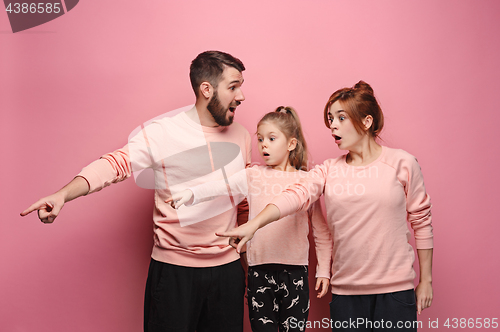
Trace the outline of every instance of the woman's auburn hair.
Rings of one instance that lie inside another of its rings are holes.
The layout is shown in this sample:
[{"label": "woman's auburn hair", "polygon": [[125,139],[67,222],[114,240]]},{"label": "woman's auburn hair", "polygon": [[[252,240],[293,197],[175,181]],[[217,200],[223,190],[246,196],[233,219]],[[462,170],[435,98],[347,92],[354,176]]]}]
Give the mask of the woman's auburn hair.
[{"label": "woman's auburn hair", "polygon": [[[383,127],[384,123],[384,115],[374,95],[373,90],[369,84],[361,80],[351,88],[343,88],[336,91],[331,95],[324,109],[324,122],[327,127],[330,128],[329,118],[328,114],[333,103],[339,101],[344,110],[349,116],[352,121],[354,126],[358,133],[367,133],[374,138],[378,138]],[[369,129],[365,130],[363,123],[363,121],[367,116],[371,116],[373,118],[373,122]]]}]

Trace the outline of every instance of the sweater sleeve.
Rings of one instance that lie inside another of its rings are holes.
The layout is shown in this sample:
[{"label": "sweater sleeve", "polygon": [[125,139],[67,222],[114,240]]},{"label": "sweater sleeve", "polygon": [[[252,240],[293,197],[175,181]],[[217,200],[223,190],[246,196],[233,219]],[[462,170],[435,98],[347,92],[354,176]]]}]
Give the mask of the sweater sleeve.
[{"label": "sweater sleeve", "polygon": [[309,217],[311,222],[313,238],[314,238],[317,261],[316,274],[316,278],[322,277],[326,278],[330,278],[333,243],[331,234],[321,209],[320,201],[316,201],[308,211]]},{"label": "sweater sleeve", "polygon": [[401,161],[399,178],[404,187],[406,196],[407,216],[409,222],[414,232],[416,249],[429,249],[433,248],[433,230],[431,222],[431,203],[430,198],[425,189],[423,177],[420,167],[415,157],[409,155]]},{"label": "sweater sleeve", "polygon": [[142,129],[134,136],[130,138],[129,142],[125,147],[103,155],[100,159],[93,162],[84,168],[77,176],[83,177],[89,184],[89,193],[97,192],[108,185],[122,181],[128,178],[135,172],[140,171],[152,166],[155,159],[156,147],[156,143],[164,137],[159,124],[153,123]]},{"label": "sweater sleeve", "polygon": [[297,183],[290,186],[272,200],[270,204],[277,206],[280,211],[280,219],[288,215],[301,211],[305,211],[323,194],[327,177],[327,166],[325,164],[318,165],[313,169],[308,172],[307,176],[303,178]]},{"label": "sweater sleeve", "polygon": [[99,159],[93,162],[84,168],[82,170],[77,176],[83,177],[88,183],[90,188],[88,193],[94,193],[111,184],[126,180],[131,174],[131,170],[130,159],[127,145],[125,147],[104,155]]}]

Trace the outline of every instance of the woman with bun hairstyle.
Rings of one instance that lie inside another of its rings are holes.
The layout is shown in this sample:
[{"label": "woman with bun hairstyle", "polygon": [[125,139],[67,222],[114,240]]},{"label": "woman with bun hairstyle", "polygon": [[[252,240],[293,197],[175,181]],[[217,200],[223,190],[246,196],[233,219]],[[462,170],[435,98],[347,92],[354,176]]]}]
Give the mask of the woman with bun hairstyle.
[{"label": "woman with bun hairstyle", "polygon": [[[307,177],[282,192],[253,219],[236,229],[217,235],[230,237],[230,243],[239,250],[253,235],[256,230],[287,215],[306,209],[323,194],[325,198],[327,220],[333,239],[331,288],[333,293],[330,308],[332,330],[372,331],[376,329],[388,329],[396,331],[417,331],[417,313],[430,306],[433,298],[432,273],[433,236],[431,221],[431,205],[429,196],[426,192],[420,167],[415,157],[405,151],[380,145],[377,140],[384,123],[384,117],[370,85],[360,80],[354,87],[341,89],[332,94],[324,109],[324,121],[339,148],[349,152],[341,157],[327,160],[310,171]],[[414,289],[415,272],[413,266],[415,258],[414,251],[409,242],[411,235],[407,223],[413,228],[420,269],[419,285]]]}]

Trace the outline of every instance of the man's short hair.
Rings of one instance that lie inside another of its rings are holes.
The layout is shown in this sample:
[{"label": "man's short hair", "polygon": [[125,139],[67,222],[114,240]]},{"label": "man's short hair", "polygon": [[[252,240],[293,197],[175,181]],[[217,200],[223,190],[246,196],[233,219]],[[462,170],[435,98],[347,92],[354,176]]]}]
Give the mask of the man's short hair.
[{"label": "man's short hair", "polygon": [[197,98],[199,94],[199,88],[202,82],[209,82],[215,90],[222,77],[222,74],[226,66],[232,67],[241,72],[245,70],[243,63],[238,59],[227,53],[219,51],[206,51],[199,54],[192,62],[190,68],[190,76],[191,84]]}]

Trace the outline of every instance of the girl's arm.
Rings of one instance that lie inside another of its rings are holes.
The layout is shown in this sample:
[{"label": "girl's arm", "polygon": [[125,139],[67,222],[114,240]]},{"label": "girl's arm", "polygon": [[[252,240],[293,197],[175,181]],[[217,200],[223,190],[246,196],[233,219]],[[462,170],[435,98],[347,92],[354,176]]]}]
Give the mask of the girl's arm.
[{"label": "girl's arm", "polygon": [[321,290],[318,293],[317,298],[321,298],[325,295],[327,294],[330,284],[330,278],[318,277],[316,281],[315,291]]},{"label": "girl's arm", "polygon": [[174,194],[164,202],[171,204],[176,209],[183,205],[188,206],[211,200],[221,196],[233,196],[237,195],[248,196],[248,189],[247,176],[250,169],[244,169],[227,178],[217,181],[212,181],[201,184]]}]

